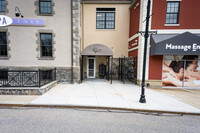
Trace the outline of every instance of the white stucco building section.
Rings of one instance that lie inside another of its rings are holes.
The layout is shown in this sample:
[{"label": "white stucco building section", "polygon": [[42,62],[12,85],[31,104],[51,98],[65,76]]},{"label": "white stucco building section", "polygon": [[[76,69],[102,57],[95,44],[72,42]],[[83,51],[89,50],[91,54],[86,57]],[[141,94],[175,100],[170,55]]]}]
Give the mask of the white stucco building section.
[{"label": "white stucco building section", "polygon": [[[144,47],[145,40],[144,36],[140,35],[139,34],[139,38],[138,55],[138,67],[137,65],[138,80],[142,80],[143,63]],[[140,9],[140,18],[139,31],[145,31],[146,29],[146,20],[147,8],[147,4],[148,0],[141,0]],[[146,63],[146,70],[145,75],[146,73],[145,77],[146,81],[148,79],[149,63],[150,42],[150,38],[148,38],[147,50]],[[150,16],[151,15],[152,13],[152,8],[153,0],[151,0]],[[151,28],[151,17],[150,17],[149,22],[149,31]]]},{"label": "white stucco building section", "polygon": [[[8,1],[7,9],[8,8],[10,12],[5,15],[15,19],[15,6],[19,7],[20,10],[24,17],[24,18],[39,19],[44,19],[46,23],[46,27],[23,26],[9,26],[4,28],[8,29],[9,34],[10,45],[9,43],[10,50],[9,52],[10,58],[4,60],[0,59],[0,65],[10,67],[8,66],[17,67],[46,67],[50,66],[55,67],[71,67],[71,9],[69,0],[58,0],[60,1],[52,0],[55,4],[53,8],[55,14],[51,16],[39,15],[36,14],[36,6],[35,4],[36,0],[16,0],[12,1]],[[36,34],[38,34],[40,30],[51,30],[56,37],[53,37],[54,43],[54,58],[50,60],[40,59],[37,57],[40,56],[40,51],[37,51],[37,47],[40,45],[37,40],[38,39]]]}]

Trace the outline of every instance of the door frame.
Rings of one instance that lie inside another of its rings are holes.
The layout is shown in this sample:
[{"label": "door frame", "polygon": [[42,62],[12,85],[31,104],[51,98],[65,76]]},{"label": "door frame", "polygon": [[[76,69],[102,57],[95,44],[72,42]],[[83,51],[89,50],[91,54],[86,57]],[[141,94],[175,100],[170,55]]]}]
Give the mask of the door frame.
[{"label": "door frame", "polygon": [[[96,57],[87,57],[87,78],[96,78]],[[89,76],[89,67],[88,69],[89,65],[89,59],[94,59],[94,76],[93,77]]]}]

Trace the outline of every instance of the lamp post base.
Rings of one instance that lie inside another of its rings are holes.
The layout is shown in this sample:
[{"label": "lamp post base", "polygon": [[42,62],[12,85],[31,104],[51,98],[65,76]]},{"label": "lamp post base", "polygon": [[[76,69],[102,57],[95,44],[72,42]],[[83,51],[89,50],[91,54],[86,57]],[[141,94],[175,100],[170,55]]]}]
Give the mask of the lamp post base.
[{"label": "lamp post base", "polygon": [[146,103],[145,95],[141,95],[139,102],[142,103]]}]

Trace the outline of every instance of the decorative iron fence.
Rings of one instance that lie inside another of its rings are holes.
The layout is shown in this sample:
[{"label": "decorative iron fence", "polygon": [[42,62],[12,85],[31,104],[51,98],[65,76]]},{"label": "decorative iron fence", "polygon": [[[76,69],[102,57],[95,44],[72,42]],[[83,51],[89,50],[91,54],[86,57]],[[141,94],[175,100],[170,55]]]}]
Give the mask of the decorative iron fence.
[{"label": "decorative iron fence", "polygon": [[111,61],[110,65],[111,63],[111,68],[110,66],[111,70],[110,71],[111,79],[116,79],[120,80],[121,74],[121,58],[112,58]]},{"label": "decorative iron fence", "polygon": [[51,82],[56,80],[56,67],[55,69],[45,70],[40,70],[40,69],[36,71],[25,71],[7,70],[0,70],[0,87],[40,87]]},{"label": "decorative iron fence", "polygon": [[127,80],[128,79],[130,81],[134,81],[135,79],[135,74],[136,70],[135,72],[136,68],[136,58],[130,57],[124,57],[124,63],[122,67],[122,72],[123,78],[122,79],[125,84],[126,79]]},{"label": "decorative iron fence", "polygon": [[110,65],[111,70],[110,71],[111,82],[112,84],[112,80],[115,79],[121,80],[124,84],[126,80],[133,81],[136,79],[136,69],[137,63],[136,65],[137,60],[136,59],[138,58],[130,57],[125,57],[123,58],[113,58],[109,61],[111,62]]}]

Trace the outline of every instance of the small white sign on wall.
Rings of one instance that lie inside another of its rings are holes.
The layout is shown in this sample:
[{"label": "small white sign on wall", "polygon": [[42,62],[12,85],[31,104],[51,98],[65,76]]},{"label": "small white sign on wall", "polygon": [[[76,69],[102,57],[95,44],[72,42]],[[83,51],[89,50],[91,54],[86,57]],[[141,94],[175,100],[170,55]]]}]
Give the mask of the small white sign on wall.
[{"label": "small white sign on wall", "polygon": [[0,15],[0,27],[8,26],[8,25],[12,24],[13,20],[9,17],[2,15]]}]

